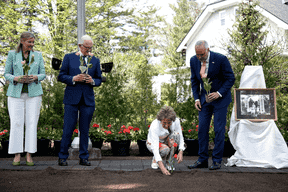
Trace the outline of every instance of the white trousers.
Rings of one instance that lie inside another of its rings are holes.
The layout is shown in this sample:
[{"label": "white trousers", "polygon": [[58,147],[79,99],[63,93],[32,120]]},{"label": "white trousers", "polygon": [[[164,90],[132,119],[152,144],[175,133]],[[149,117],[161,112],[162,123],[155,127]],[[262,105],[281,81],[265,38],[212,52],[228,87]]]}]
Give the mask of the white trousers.
[{"label": "white trousers", "polygon": [[42,96],[30,97],[29,98],[28,93],[21,93],[21,98],[8,97],[8,108],[10,119],[10,129],[9,148],[8,153],[10,154],[23,153],[24,131],[24,123],[25,125],[25,152],[31,153],[35,153],[37,150],[37,126],[39,118],[42,99]]}]

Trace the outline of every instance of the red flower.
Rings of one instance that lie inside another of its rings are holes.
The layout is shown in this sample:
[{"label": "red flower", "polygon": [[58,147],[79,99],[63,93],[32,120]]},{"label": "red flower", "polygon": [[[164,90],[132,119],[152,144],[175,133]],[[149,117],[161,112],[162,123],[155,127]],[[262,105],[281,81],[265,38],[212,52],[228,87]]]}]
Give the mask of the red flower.
[{"label": "red flower", "polygon": [[198,129],[195,130],[198,131]]},{"label": "red flower", "polygon": [[107,131],[106,134],[106,135],[111,134],[113,133],[111,131]]},{"label": "red flower", "polygon": [[148,128],[150,128],[150,125],[148,125]]},{"label": "red flower", "polygon": [[181,126],[182,131],[183,129],[183,127]]},{"label": "red flower", "polygon": [[189,129],[188,132],[190,133],[192,130],[193,129]]},{"label": "red flower", "polygon": [[78,129],[76,129],[75,128],[74,133],[78,133]]},{"label": "red flower", "polygon": [[177,154],[175,154],[174,156],[175,160],[177,158]]},{"label": "red flower", "polygon": [[125,129],[124,128],[123,133],[129,133],[130,135],[130,130],[129,129]]},{"label": "red flower", "polygon": [[126,127],[127,126],[123,125],[120,127],[125,129]]},{"label": "red flower", "polygon": [[175,143],[174,142],[173,147],[177,147],[177,143]]},{"label": "red flower", "polygon": [[1,132],[0,131],[0,135],[3,135],[5,133]]},{"label": "red flower", "polygon": [[159,142],[159,148],[163,147],[162,146],[162,143]]},{"label": "red flower", "polygon": [[99,125],[94,123],[93,126],[94,127],[99,128]]},{"label": "red flower", "polygon": [[139,131],[140,129],[136,127],[137,128],[132,129],[135,131]]},{"label": "red flower", "polygon": [[6,133],[9,131],[7,130],[2,131],[5,133]]},{"label": "red flower", "polygon": [[211,124],[210,127],[212,128]]},{"label": "red flower", "polygon": [[103,131],[103,127],[101,130]]},{"label": "red flower", "polygon": [[111,124],[110,124],[106,127],[111,128]]},{"label": "red flower", "polygon": [[123,133],[121,132],[121,131],[117,133],[119,134]]},{"label": "red flower", "polygon": [[200,127],[198,126],[200,125],[196,125],[196,128]]},{"label": "red flower", "polygon": [[130,130],[133,129],[133,126],[128,126],[129,131]]}]

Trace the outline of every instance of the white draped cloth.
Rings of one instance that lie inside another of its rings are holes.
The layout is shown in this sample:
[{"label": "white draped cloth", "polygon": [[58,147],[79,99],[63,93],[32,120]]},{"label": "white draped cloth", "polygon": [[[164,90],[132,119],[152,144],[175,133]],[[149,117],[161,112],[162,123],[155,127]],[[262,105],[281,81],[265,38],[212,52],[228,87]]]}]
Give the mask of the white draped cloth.
[{"label": "white draped cloth", "polygon": [[[264,122],[253,122],[246,120],[235,121],[234,105],[233,109],[230,122],[230,130],[228,133],[231,143],[236,151],[234,155],[228,158],[226,166],[231,166],[235,165],[239,167],[251,167],[274,168],[280,169],[281,168],[288,168],[288,148],[286,143],[282,135],[273,120],[269,120]],[[242,74],[239,88],[266,88],[266,85],[263,72],[262,66],[246,66]]]}]

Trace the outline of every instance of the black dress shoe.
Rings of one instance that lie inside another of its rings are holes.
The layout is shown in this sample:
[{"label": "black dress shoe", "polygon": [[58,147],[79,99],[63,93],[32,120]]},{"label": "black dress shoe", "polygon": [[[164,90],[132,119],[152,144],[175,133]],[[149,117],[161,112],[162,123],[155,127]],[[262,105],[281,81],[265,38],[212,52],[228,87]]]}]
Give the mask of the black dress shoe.
[{"label": "black dress shoe", "polygon": [[58,159],[58,165],[61,166],[68,166],[68,162],[67,164],[66,159]]},{"label": "black dress shoe", "polygon": [[189,169],[198,168],[208,168],[208,161],[201,162],[197,160],[193,165],[189,165],[188,167]]},{"label": "black dress shoe", "polygon": [[86,159],[80,159],[79,165],[80,163],[80,165],[91,166],[91,163]]},{"label": "black dress shoe", "polygon": [[209,168],[209,170],[214,170],[222,168],[221,167],[221,163],[213,162],[213,163]]}]

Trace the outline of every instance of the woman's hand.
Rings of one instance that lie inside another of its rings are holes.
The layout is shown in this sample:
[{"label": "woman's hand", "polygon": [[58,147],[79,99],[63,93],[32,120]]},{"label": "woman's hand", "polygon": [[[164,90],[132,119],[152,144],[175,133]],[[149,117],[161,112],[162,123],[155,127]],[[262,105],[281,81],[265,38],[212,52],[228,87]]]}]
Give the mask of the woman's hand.
[{"label": "woman's hand", "polygon": [[17,82],[20,83],[25,83],[26,81],[26,76],[17,76],[12,80]]},{"label": "woman's hand", "polygon": [[163,162],[162,161],[158,161],[158,164],[160,169],[164,175],[171,175],[169,171],[165,168]]},{"label": "woman's hand", "polygon": [[177,156],[178,164],[183,161],[183,151],[179,151],[178,155]]},{"label": "woman's hand", "polygon": [[38,80],[38,76],[34,75],[29,75],[27,79],[26,78],[26,83],[30,84],[31,83]]}]

